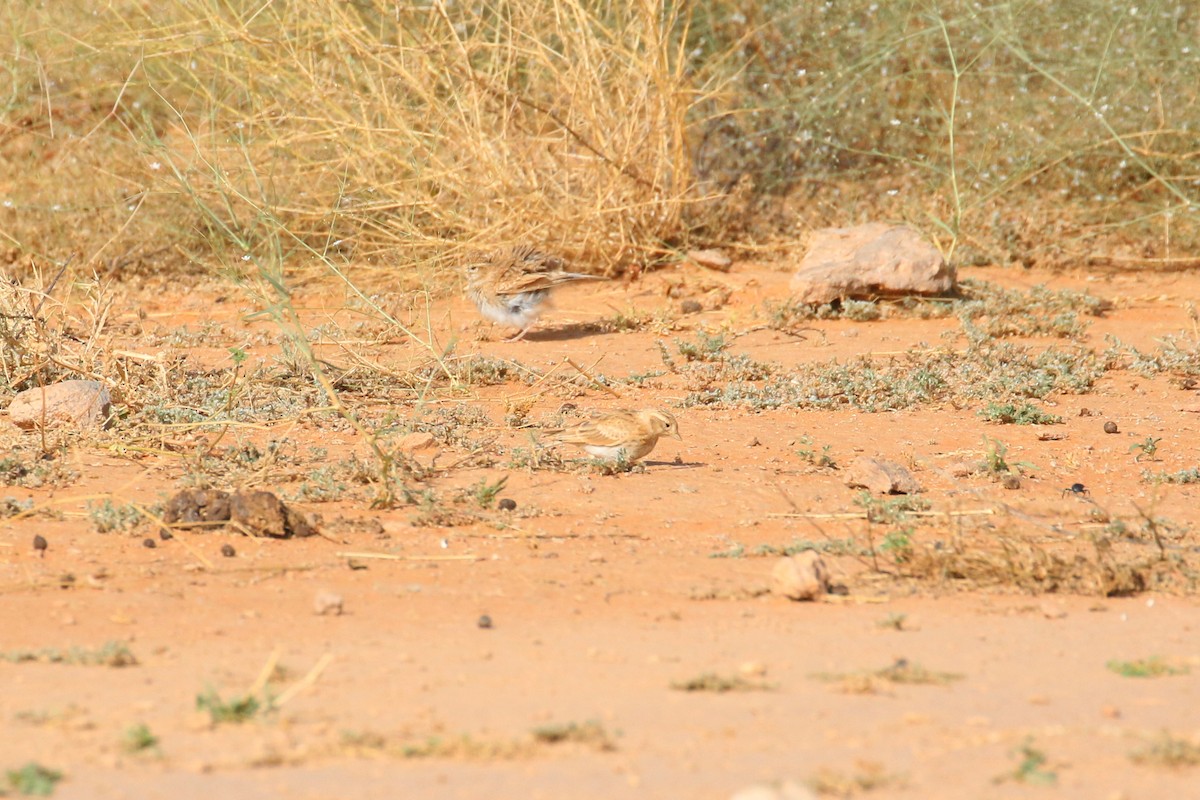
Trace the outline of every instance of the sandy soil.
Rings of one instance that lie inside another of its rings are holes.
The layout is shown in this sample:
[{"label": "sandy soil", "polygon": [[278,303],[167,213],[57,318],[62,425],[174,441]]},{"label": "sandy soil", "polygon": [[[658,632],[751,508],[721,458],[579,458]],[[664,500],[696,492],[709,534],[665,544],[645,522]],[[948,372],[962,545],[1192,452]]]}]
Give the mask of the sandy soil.
[{"label": "sandy soil", "polygon": [[[673,374],[611,394],[594,387],[571,396],[515,381],[436,399],[437,405],[477,404],[489,412],[499,446],[520,446],[529,434],[500,425],[507,405],[529,399],[535,418],[568,400],[582,408],[675,407],[684,441],[662,440],[643,471],[616,475],[462,466],[430,479],[443,491],[505,476],[519,511],[506,522],[415,528],[413,506],[371,511],[363,497],[303,506],[329,521],[325,537],[283,541],[191,531],[147,549],[153,528],[101,535],[88,522],[87,501],[106,494],[150,504],[174,491],[185,468],[178,455],[80,441],[65,456],[82,476],[68,486],[0,491],[53,507],[59,515],[0,520],[0,653],[125,642],[139,664],[125,667],[0,662],[0,770],[35,761],[66,773],[54,796],[64,798],[337,797],[726,798],[748,785],[789,780],[855,796],[933,798],[1150,798],[1199,796],[1200,767],[1170,769],[1130,759],[1164,733],[1200,742],[1200,606],[1181,580],[1123,598],[1082,590],[1033,594],[1008,581],[958,581],[858,555],[825,557],[845,593],[797,604],[768,593],[773,557],[756,557],[759,547],[881,536],[860,517],[841,470],[817,468],[796,455],[806,434],[844,467],[858,455],[881,455],[912,467],[936,511],[956,513],[920,523],[912,535],[921,553],[957,547],[1003,559],[1002,542],[1019,542],[1021,553],[1093,558],[1097,518],[1164,521],[1173,555],[1195,559],[1198,488],[1148,484],[1141,471],[1195,468],[1199,399],[1176,381],[1111,371],[1090,394],[1053,396],[1041,405],[1066,419],[1045,442],[1045,426],[996,426],[949,404],[888,413],[676,408],[688,388]],[[817,321],[800,338],[763,328],[762,300],[786,296],[786,272],[742,265],[729,274],[659,273],[632,285],[568,287],[530,342],[497,342],[462,301],[435,301],[428,315],[439,342],[574,376],[564,359],[613,378],[663,367],[654,332],[601,333],[588,324],[623,309],[674,309],[666,286],[685,280],[698,297],[714,285],[733,291],[721,308],[678,318],[668,340],[705,325],[738,333],[731,351],[786,365],[941,344],[952,320]],[[1115,310],[1092,323],[1084,346],[1103,350],[1105,333],[1146,349],[1165,334],[1194,335],[1184,303],[1200,301],[1200,278],[1181,275],[1096,275],[970,270],[966,276],[1013,287],[1073,287],[1115,301]],[[226,370],[232,366],[221,344],[163,345],[161,334],[215,317],[254,360],[278,351],[252,337],[274,326],[203,289],[181,297],[148,290],[122,298],[111,321],[132,331],[112,345],[145,354],[179,353]],[[331,458],[366,450],[354,430],[304,417],[268,426],[230,428],[227,444],[281,438],[330,448]],[[210,687],[228,699],[268,679],[280,707],[241,724],[213,725],[194,700]],[[1015,491],[982,473],[962,475],[956,465],[979,462],[984,434],[1007,442],[1009,460],[1034,466]],[[418,347],[398,341],[350,348],[371,362],[400,370],[423,357]],[[860,677],[901,662],[954,676],[941,684],[902,684]],[[297,296],[306,323],[354,321],[343,305],[315,292]],[[765,685],[761,691],[685,692],[671,687],[708,672]],[[1181,673],[1152,679],[1118,676],[1106,663],[1158,656]],[[531,730],[595,722],[581,741],[537,742]],[[1157,546],[1143,535],[1117,543],[1118,560],[1152,559]],[[131,754],[121,744],[128,729],[144,722],[159,746]],[[348,402],[375,415],[407,412],[384,397],[353,396]],[[322,591],[342,595],[345,614],[317,616],[313,600]],[[1135,462],[1130,446],[1159,437],[1155,462]],[[1,416],[0,457],[21,439]],[[470,454],[447,444],[436,455],[443,468]],[[321,345],[321,356],[345,364],[346,346]],[[50,542],[43,559],[29,545],[36,533]],[[1070,348],[1080,344],[1039,338],[1022,343]],[[354,527],[338,519],[376,520],[379,527]],[[1063,495],[1079,481],[1091,495]]]}]

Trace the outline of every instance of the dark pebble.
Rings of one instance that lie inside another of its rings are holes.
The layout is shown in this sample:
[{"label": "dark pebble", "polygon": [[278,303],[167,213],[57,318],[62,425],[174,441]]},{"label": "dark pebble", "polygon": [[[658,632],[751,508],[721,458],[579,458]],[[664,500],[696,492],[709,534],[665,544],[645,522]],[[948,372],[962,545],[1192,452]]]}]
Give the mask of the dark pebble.
[{"label": "dark pebble", "polygon": [[1020,479],[1016,476],[1011,474],[1004,477],[1002,484],[1003,488],[1012,490],[1019,489],[1021,485]]},{"label": "dark pebble", "polygon": [[42,553],[48,548],[48,541],[41,535],[39,534],[34,536],[33,541],[33,549]]},{"label": "dark pebble", "polygon": [[1110,434],[1114,434],[1118,433],[1118,428],[1117,423],[1110,421],[1104,423],[1103,429],[1105,433]]},{"label": "dark pebble", "polygon": [[165,529],[160,529],[160,538],[165,541],[173,539],[173,534],[169,530]]},{"label": "dark pebble", "polygon": [[494,626],[491,617],[485,614],[486,615],[481,615],[477,621],[477,626],[482,629],[490,629]]},{"label": "dark pebble", "polygon": [[703,310],[703,306],[698,301],[689,299],[682,302],[680,307],[683,314],[693,314],[701,312]]},{"label": "dark pebble", "polygon": [[516,502],[510,498],[501,498],[498,503],[498,509],[506,511],[514,511],[517,507]]},{"label": "dark pebble", "polygon": [[230,558],[236,556],[236,551],[232,545],[228,544],[224,544],[221,548],[221,553],[224,557],[228,557]]},{"label": "dark pebble", "polygon": [[152,538],[145,538],[142,543],[145,548],[153,549],[157,547],[157,542]]}]

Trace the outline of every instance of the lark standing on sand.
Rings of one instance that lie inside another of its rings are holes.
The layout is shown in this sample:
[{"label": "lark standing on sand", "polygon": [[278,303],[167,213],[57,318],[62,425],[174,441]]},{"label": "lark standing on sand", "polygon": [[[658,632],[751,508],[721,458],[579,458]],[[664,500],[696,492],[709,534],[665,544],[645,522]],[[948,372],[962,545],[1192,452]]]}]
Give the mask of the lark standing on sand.
[{"label": "lark standing on sand", "polygon": [[519,329],[518,334],[504,341],[516,341],[522,339],[531,328],[547,304],[550,291],[561,284],[583,280],[606,280],[602,277],[566,271],[564,262],[559,258],[545,254],[530,246],[518,246],[483,255],[466,265],[467,295],[478,307],[482,315],[492,322]]},{"label": "lark standing on sand", "polygon": [[630,463],[649,454],[662,436],[670,436],[681,441],[677,420],[669,412],[653,409],[644,409],[637,411],[619,411],[609,412],[569,427],[547,431],[554,441],[580,446],[593,456],[608,461],[616,461],[623,458]]}]

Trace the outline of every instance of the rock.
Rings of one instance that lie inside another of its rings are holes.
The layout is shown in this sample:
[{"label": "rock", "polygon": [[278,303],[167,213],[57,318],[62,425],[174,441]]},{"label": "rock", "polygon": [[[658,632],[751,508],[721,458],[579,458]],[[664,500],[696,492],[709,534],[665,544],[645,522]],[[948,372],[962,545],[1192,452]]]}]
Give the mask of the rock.
[{"label": "rock", "polygon": [[906,226],[895,226],[884,223],[870,223],[850,228],[833,228],[817,230],[812,235],[808,249],[791,281],[792,299],[807,303],[826,303],[836,299],[851,297],[872,298],[880,295],[945,294],[956,286],[956,270],[945,262],[940,253],[915,230]]},{"label": "rock", "polygon": [[338,593],[327,590],[321,590],[317,594],[314,600],[314,613],[317,615],[342,615],[344,610],[344,598]]},{"label": "rock", "polygon": [[44,424],[48,427],[70,427],[82,429],[103,427],[111,412],[111,396],[107,387],[98,381],[70,380],[44,387],[37,387],[20,392],[13,399],[9,407],[9,415],[12,422],[22,429],[33,429]]},{"label": "rock", "polygon": [[813,600],[826,593],[828,585],[828,571],[819,554],[811,550],[806,550],[792,556],[779,559],[772,570],[772,592],[796,601]]},{"label": "rock", "polygon": [[700,266],[724,272],[729,271],[732,263],[731,259],[720,250],[712,249],[706,249],[702,250],[692,250],[687,253],[687,258],[694,263]]},{"label": "rock", "polygon": [[921,492],[921,487],[908,469],[899,464],[883,459],[862,456],[856,459],[848,468],[844,480],[845,484],[852,488],[861,487],[878,494],[911,494]]},{"label": "rock", "polygon": [[[227,522],[230,518],[230,494],[224,491],[209,489],[184,489],[168,500],[163,512],[163,521],[169,524],[184,523],[179,527],[188,527],[208,523]],[[216,527],[214,524],[207,527]]]},{"label": "rock", "polygon": [[693,314],[698,313],[704,310],[701,303],[693,299],[683,300],[680,306],[681,313],[686,314]]},{"label": "rock", "polygon": [[248,534],[254,536],[267,536],[277,538],[285,538],[289,533],[285,506],[273,493],[264,491],[236,492],[230,499],[230,522],[242,528]]},{"label": "rock", "polygon": [[317,535],[317,527],[320,517],[316,515],[308,515],[291,506],[284,504],[285,526],[287,533],[294,537],[301,538]]},{"label": "rock", "polygon": [[808,789],[788,779],[777,786],[772,786],[760,784],[744,788],[731,796],[730,800],[817,800],[817,795]]},{"label": "rock", "polygon": [[974,466],[965,461],[958,460],[947,465],[947,469],[951,476],[960,478],[972,475],[977,470]]}]

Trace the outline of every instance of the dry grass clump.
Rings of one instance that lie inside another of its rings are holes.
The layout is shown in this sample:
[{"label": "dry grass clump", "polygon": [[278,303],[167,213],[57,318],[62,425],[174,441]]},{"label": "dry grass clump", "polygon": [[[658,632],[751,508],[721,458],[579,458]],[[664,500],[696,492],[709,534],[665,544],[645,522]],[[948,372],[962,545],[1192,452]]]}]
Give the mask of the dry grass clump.
[{"label": "dry grass clump", "polygon": [[[35,178],[28,192],[0,186],[10,220],[17,223],[9,258],[86,249],[85,262],[116,270],[168,248],[176,265],[181,253],[198,265],[242,274],[249,265],[320,262],[327,268],[384,257],[393,274],[461,255],[460,246],[533,239],[598,270],[653,256],[685,235],[684,212],[695,196],[686,137],[687,117],[707,82],[686,59],[687,4],[629,0],[600,4],[578,0],[530,0],[477,4],[398,4],[375,0],[346,3],[230,3],[213,0],[171,0],[153,5],[120,1],[99,10],[77,0],[10,10],[12,31],[0,34],[0,50],[15,72],[10,106],[17,129],[0,155],[0,165]],[[134,246],[125,228],[162,234],[154,243]],[[70,230],[80,216],[91,213],[98,230]],[[119,240],[106,247],[100,229]]]}]

